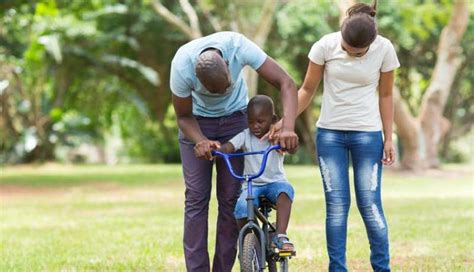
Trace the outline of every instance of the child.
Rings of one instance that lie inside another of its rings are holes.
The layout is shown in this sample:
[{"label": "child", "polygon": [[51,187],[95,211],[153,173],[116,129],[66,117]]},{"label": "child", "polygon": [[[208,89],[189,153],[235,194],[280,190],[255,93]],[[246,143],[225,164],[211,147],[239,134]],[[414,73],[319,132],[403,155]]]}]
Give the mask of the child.
[{"label": "child", "polygon": [[[276,230],[277,234],[271,239],[279,250],[292,252],[295,250],[286,233],[289,220],[294,192],[293,188],[286,178],[283,168],[284,155],[273,150],[268,156],[267,165],[263,174],[258,178],[253,180],[253,196],[255,199],[255,206],[259,205],[259,196],[263,195],[277,206]],[[264,150],[272,144],[268,140],[259,139],[268,132],[271,126],[276,120],[276,116],[274,113],[274,104],[270,97],[262,95],[257,95],[250,100],[247,108],[249,128],[243,131],[226,143],[221,146],[220,152],[231,153],[241,149],[245,152],[257,151]],[[247,205],[246,200],[247,196],[246,183],[242,190],[234,211],[240,229],[246,224],[247,212]],[[245,156],[245,161],[244,174],[254,174],[258,172],[261,166],[262,160],[262,155]],[[289,150],[288,152],[292,153],[296,150]]]}]

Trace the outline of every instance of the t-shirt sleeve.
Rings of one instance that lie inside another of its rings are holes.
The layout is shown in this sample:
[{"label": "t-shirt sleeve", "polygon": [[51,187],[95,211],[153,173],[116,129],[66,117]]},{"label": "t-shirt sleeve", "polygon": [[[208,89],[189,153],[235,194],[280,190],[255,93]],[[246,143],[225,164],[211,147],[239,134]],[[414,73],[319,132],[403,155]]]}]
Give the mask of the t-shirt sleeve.
[{"label": "t-shirt sleeve", "polygon": [[184,76],[184,72],[180,69],[178,69],[178,63],[174,61],[172,61],[170,75],[170,88],[173,94],[181,98],[188,97],[191,95],[191,86]]},{"label": "t-shirt sleeve", "polygon": [[235,150],[243,149],[242,148],[245,142],[246,135],[246,131],[244,130],[235,136],[230,140],[229,141],[234,147]]},{"label": "t-shirt sleeve", "polygon": [[387,45],[386,46],[388,47],[385,54],[380,71],[383,72],[388,72],[400,67],[400,64],[394,47],[390,41],[387,41]]},{"label": "t-shirt sleeve", "polygon": [[326,36],[324,36],[312,46],[310,52],[309,51],[308,57],[312,62],[317,64],[320,65],[324,65],[326,60],[325,56],[326,48]]},{"label": "t-shirt sleeve", "polygon": [[239,58],[241,58],[242,62],[244,65],[248,65],[254,69],[255,70],[256,70],[261,67],[261,66],[265,61],[267,57],[267,55],[260,47],[250,40],[243,35],[241,35],[241,44],[239,50]]}]

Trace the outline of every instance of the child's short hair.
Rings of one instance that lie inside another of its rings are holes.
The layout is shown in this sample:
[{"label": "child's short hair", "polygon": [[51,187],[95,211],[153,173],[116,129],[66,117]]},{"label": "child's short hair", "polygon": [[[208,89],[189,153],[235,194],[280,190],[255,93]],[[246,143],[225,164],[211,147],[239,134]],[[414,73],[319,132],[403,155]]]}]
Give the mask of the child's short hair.
[{"label": "child's short hair", "polygon": [[273,115],[274,115],[274,105],[273,101],[269,96],[263,95],[257,95],[253,97],[252,97],[249,102],[247,108],[248,111],[252,111],[251,110],[259,107],[264,109],[264,112],[268,112]]}]

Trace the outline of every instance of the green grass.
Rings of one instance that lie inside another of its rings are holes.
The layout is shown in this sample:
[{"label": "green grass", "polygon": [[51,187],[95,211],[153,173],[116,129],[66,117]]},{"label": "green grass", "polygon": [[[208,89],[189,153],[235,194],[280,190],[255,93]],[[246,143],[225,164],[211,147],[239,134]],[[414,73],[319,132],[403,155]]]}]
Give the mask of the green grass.
[{"label": "green grass", "polygon": [[[180,165],[116,166],[54,166],[0,168],[0,271],[185,271],[182,249],[182,235],[184,195],[184,188]],[[431,172],[426,175],[411,175],[388,172],[384,174],[383,185],[384,210],[387,216],[391,246],[392,268],[396,271],[474,271],[474,187],[473,172],[466,167],[450,166],[447,172]],[[289,231],[298,251],[298,256],[290,261],[291,271],[324,271],[327,266],[324,225],[325,213],[321,181],[316,166],[287,166],[287,173],[296,190],[296,196]],[[351,271],[370,271],[368,242],[363,224],[353,198],[349,222],[347,258]],[[214,196],[211,202],[209,244],[212,257],[215,233],[216,201]]]}]

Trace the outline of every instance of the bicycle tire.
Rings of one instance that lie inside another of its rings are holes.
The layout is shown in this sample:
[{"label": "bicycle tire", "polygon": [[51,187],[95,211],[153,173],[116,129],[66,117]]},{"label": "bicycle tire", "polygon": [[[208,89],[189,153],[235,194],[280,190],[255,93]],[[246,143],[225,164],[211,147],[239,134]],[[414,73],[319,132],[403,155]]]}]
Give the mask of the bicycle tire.
[{"label": "bicycle tire", "polygon": [[288,272],[288,258],[286,257],[280,260],[280,271],[283,272]]},{"label": "bicycle tire", "polygon": [[268,256],[267,258],[267,262],[268,270],[270,272],[278,272],[277,267],[277,263],[273,258],[272,256]]},{"label": "bicycle tire", "polygon": [[257,236],[252,232],[248,232],[244,237],[242,250],[241,255],[240,263],[241,267],[241,271],[246,272],[259,272],[264,270],[260,265],[261,251],[260,242]]}]

